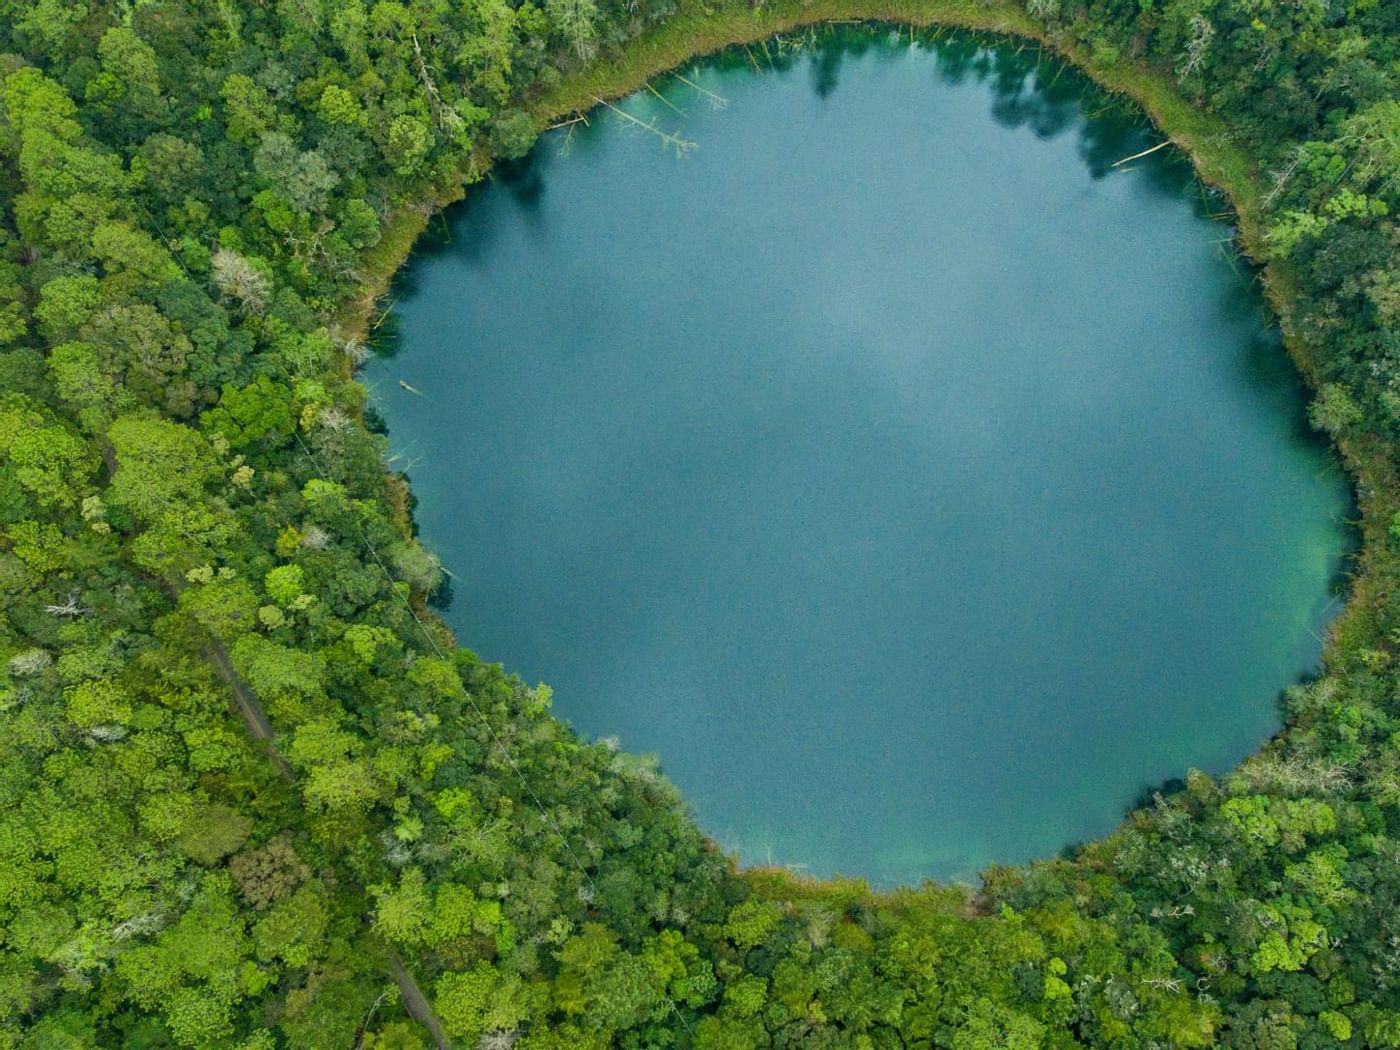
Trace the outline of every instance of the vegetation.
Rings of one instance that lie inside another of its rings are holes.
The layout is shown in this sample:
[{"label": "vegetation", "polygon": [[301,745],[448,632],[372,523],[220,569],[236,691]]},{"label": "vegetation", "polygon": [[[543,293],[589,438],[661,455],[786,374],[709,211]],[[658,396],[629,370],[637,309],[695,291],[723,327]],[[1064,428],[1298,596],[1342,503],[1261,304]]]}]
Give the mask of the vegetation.
[{"label": "vegetation", "polygon": [[[1230,1047],[1273,1050],[1400,1046],[1400,518],[1394,470],[1400,423],[1400,5],[1383,0],[1027,0],[1027,9],[962,0],[786,0],[776,8],[675,6],[672,0],[314,0],[4,1],[0,16],[0,589],[0,1045],[18,1047],[608,1047]],[[549,696],[458,649],[426,608],[441,571],[408,529],[405,486],[384,473],[384,441],[362,425],[364,393],[350,378],[376,291],[430,211],[499,158],[522,154],[546,119],[615,93],[688,53],[838,14],[969,23],[1036,35],[1145,104],[1235,199],[1299,362],[1320,390],[1312,418],[1336,437],[1359,477],[1366,544],[1354,598],[1330,645],[1327,675],[1287,697],[1287,731],[1227,778],[1195,774],[1073,858],[990,872],[980,893],[932,885],[877,896],[858,882],[803,882],[776,871],[734,872],[694,828],[672,788],[646,763],[578,739],[549,716]]]}]

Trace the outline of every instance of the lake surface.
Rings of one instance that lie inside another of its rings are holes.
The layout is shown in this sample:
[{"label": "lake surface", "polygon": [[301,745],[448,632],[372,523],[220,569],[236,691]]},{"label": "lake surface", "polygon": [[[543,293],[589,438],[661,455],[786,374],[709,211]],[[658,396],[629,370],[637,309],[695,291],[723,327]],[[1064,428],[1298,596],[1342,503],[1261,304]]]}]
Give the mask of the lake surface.
[{"label": "lake surface", "polygon": [[1346,482],[1304,423],[1304,397],[1218,209],[1173,149],[1113,168],[1163,137],[1045,54],[1016,44],[875,29],[828,30],[798,49],[771,43],[693,65],[618,104],[627,114],[696,146],[680,149],[606,109],[544,138],[527,161],[476,190],[420,248],[398,283],[394,345],[365,372],[417,494],[421,533],[455,576],[448,618],[463,645],[555,690],[555,710],[585,733],[658,755],[708,833],[745,861],[864,875],[879,884],[971,877],[988,864],[1041,857],[1112,829],[1143,790],[1195,767],[1224,772],[1279,727],[1278,693],[1316,667],[1348,538]]}]

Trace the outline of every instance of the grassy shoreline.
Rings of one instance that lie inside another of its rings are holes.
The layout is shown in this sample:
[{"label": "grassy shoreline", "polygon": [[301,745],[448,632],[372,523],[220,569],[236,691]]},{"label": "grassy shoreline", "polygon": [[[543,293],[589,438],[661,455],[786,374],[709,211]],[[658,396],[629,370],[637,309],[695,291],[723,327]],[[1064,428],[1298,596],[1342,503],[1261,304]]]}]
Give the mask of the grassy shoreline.
[{"label": "grassy shoreline", "polygon": [[[1135,100],[1161,130],[1190,155],[1201,179],[1227,195],[1241,219],[1241,237],[1253,259],[1260,243],[1259,195],[1247,156],[1232,141],[1226,125],[1182,99],[1170,82],[1154,71],[1122,62],[1107,70],[1094,66],[1086,50],[1049,33],[1016,4],[952,0],[783,0],[755,9],[744,7],[709,8],[695,0],[683,0],[679,8],[666,22],[629,42],[619,53],[600,58],[530,101],[528,109],[540,131],[562,118],[596,108],[599,100],[614,100],[641,88],[651,79],[690,61],[736,45],[753,44],[783,32],[826,23],[864,21],[926,27],[941,26],[1000,34],[1035,41],[1080,68],[1100,87]],[[369,330],[377,305],[435,212],[462,198],[473,179],[469,174],[488,170],[491,157],[479,154],[446,184],[424,186],[413,204],[400,205],[386,218],[379,243],[361,256],[359,291],[337,316],[337,327],[348,336],[363,337]]]},{"label": "grassy shoreline", "polygon": [[[1015,3],[980,3],[975,0],[778,0],[757,9],[738,7],[708,8],[696,0],[684,0],[669,20],[629,42],[620,52],[595,61],[532,99],[528,108],[538,130],[644,87],[652,79],[691,61],[733,46],[758,43],[783,32],[829,23],[860,21],[924,28],[938,26],[992,33],[1033,41],[1077,68],[1102,89],[1133,101],[1190,160],[1200,181],[1222,192],[1236,215],[1239,248],[1261,271],[1261,285],[1283,332],[1285,349],[1310,389],[1319,383],[1319,367],[1290,325],[1296,286],[1284,267],[1268,262],[1264,241],[1266,219],[1261,182],[1255,165],[1224,122],[1182,96],[1175,82],[1162,71],[1121,58],[1111,66],[1099,65],[1083,44],[1047,30]],[[1386,524],[1400,506],[1400,483],[1383,450],[1370,443],[1345,442],[1338,448],[1356,492],[1361,537],[1346,606],[1330,628],[1323,653],[1324,668],[1366,643],[1372,610],[1389,596],[1373,569],[1385,559]],[[400,206],[386,220],[380,242],[362,256],[360,287],[335,320],[337,329],[348,338],[363,338],[370,332],[379,304],[434,213],[462,198],[480,173],[489,169],[491,157],[478,153],[447,183],[424,187],[414,204]],[[819,879],[778,868],[745,868],[750,883],[764,896],[848,894],[859,883],[871,897],[893,897],[911,890],[874,891],[857,879]],[[396,516],[406,533],[411,530],[407,486],[399,475],[388,478]],[[1256,750],[1257,755],[1275,746],[1285,729]],[[340,369],[348,379],[351,366],[342,360]]]}]

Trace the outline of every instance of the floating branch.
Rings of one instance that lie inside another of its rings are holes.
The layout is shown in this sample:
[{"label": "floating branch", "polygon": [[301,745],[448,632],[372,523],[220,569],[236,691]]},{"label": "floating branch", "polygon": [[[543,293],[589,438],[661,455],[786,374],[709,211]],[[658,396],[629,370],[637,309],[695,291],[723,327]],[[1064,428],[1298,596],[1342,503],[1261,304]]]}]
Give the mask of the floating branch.
[{"label": "floating branch", "polygon": [[650,122],[642,120],[626,112],[607,100],[594,95],[594,101],[606,107],[631,124],[656,136],[663,144],[675,150],[677,157],[681,157],[698,148],[698,143],[683,138],[673,133],[667,132],[658,127],[654,119]]},{"label": "floating branch", "polygon": [[1168,139],[1154,146],[1114,162],[1110,167],[1117,168],[1127,163],[1147,156],[1171,145],[1172,141]]},{"label": "floating branch", "polygon": [[380,314],[378,318],[371,326],[371,331],[377,330],[388,318],[396,306],[398,300],[394,299]]},{"label": "floating branch", "polygon": [[645,87],[664,105],[683,117],[689,116],[686,112],[672,103],[659,93],[653,84],[648,82]]},{"label": "floating branch", "polygon": [[773,40],[780,55],[791,51],[800,50],[808,41],[807,37],[794,33],[776,35]]},{"label": "floating branch", "polygon": [[568,131],[563,142],[559,146],[558,152],[559,156],[567,156],[571,150],[573,134],[579,124],[589,127],[591,126],[585,113],[577,112],[574,116],[568,119],[560,121],[547,127],[546,132],[567,127]]},{"label": "floating branch", "polygon": [[1216,252],[1236,275],[1240,275],[1239,258],[1239,252],[1234,249],[1232,240],[1215,241]]},{"label": "floating branch", "polygon": [[588,122],[586,116],[581,113],[577,113],[574,117],[549,125],[545,130],[550,131],[582,123],[588,127]]},{"label": "floating branch", "polygon": [[695,82],[676,72],[675,78],[709,100],[712,106],[717,109],[728,105],[729,99],[705,89]]}]

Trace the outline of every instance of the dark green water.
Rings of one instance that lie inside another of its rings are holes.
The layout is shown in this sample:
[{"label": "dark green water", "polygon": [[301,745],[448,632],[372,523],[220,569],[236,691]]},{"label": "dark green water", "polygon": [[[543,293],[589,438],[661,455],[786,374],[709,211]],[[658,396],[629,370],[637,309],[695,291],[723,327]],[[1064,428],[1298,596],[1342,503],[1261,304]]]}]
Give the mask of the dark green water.
[{"label": "dark green water", "polygon": [[1111,163],[1162,138],[1045,55],[958,36],[915,46],[882,30],[835,33],[759,75],[743,53],[682,71],[686,79],[728,100],[722,109],[673,76],[621,107],[699,145],[683,159],[611,112],[545,138],[524,167],[477,191],[449,216],[450,237],[422,246],[399,284],[397,354],[368,368],[396,450],[411,464],[422,534],[456,576],[449,618],[463,644],[555,689],[556,710],[587,734],[658,755],[709,833],[748,862],[779,862],[893,882],[972,875],[986,864],[1039,857],[1110,830],[1142,790],[1196,767],[1223,772],[1278,728],[1278,692],[1315,667],[1343,549],[1346,484],[1303,422],[1303,398],[1253,285],[1181,158],[1168,150],[1115,170]]}]

